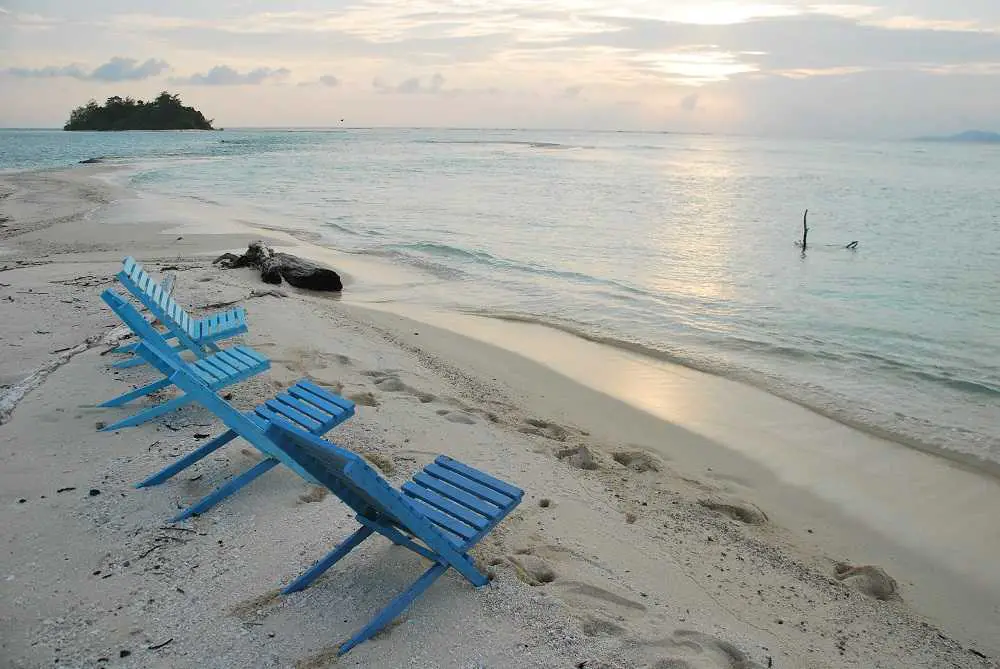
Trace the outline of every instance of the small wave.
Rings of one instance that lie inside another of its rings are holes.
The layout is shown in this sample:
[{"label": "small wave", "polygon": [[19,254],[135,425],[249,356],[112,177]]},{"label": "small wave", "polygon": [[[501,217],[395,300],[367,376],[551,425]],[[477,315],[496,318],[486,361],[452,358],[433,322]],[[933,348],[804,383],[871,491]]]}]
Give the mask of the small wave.
[{"label": "small wave", "polygon": [[321,225],[325,228],[331,228],[338,231],[346,234],[355,235],[360,235],[361,233],[348,227],[334,222],[329,220],[322,220]]},{"label": "small wave", "polygon": [[487,146],[492,145],[525,147],[539,149],[562,150],[574,149],[578,150],[585,149],[594,149],[594,146],[571,144],[567,144],[556,142],[540,141],[518,140],[450,140],[425,139],[421,140],[415,140],[415,143],[432,144],[463,145],[480,145]]},{"label": "small wave", "polygon": [[607,279],[576,271],[557,269],[509,259],[500,258],[484,251],[472,250],[440,243],[428,242],[417,242],[417,243],[394,245],[387,248],[404,255],[417,253],[469,262],[546,277],[566,279],[580,283],[609,286],[627,293],[653,299],[661,297],[637,287],[611,279]]},{"label": "small wave", "polygon": [[973,380],[958,378],[949,373],[936,373],[925,370],[910,370],[906,372],[911,376],[965,393],[990,397],[1000,397],[1000,388],[985,381]]}]

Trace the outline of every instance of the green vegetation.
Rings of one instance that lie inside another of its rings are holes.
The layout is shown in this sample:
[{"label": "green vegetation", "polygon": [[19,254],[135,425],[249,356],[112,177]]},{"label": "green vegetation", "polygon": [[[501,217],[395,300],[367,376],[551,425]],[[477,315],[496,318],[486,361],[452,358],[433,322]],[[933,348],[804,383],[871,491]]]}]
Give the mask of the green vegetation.
[{"label": "green vegetation", "polygon": [[211,119],[207,120],[202,113],[192,107],[183,105],[178,95],[164,91],[154,100],[146,102],[128,97],[123,98],[117,96],[109,97],[103,107],[93,100],[86,105],[74,109],[63,129],[69,131],[86,130],[95,131],[152,130],[213,130]]}]

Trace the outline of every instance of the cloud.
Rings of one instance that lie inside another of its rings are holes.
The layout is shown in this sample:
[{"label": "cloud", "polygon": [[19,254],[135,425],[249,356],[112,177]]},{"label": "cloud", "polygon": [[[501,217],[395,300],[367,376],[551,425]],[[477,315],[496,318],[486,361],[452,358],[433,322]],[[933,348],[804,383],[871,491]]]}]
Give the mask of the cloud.
[{"label": "cloud", "polygon": [[319,78],[319,83],[325,86],[332,87],[336,87],[340,85],[340,80],[336,77],[332,75],[324,75]]},{"label": "cloud", "polygon": [[89,72],[78,65],[56,66],[50,66],[39,68],[9,68],[5,71],[10,75],[22,78],[59,78],[63,77],[84,80],[92,80],[109,82],[130,81],[136,81],[154,77],[169,69],[169,65],[163,60],[149,59],[141,63],[137,59],[116,57]]},{"label": "cloud", "polygon": [[681,101],[679,105],[681,109],[686,112],[692,112],[697,109],[699,101],[699,95],[695,92],[684,97]]},{"label": "cloud", "polygon": [[582,86],[571,86],[563,89],[561,96],[566,99],[575,99],[579,97],[582,92],[583,88]]},{"label": "cloud", "polygon": [[417,94],[435,94],[447,92],[444,88],[445,78],[439,73],[435,73],[429,80],[427,85],[424,85],[420,79],[415,77],[407,79],[397,85],[391,85],[378,78],[373,81],[373,86],[379,93],[412,95]]},{"label": "cloud", "polygon": [[199,73],[186,77],[172,79],[171,83],[196,85],[221,86],[259,85],[269,81],[284,79],[292,72],[286,68],[279,68],[261,67],[242,73],[227,65],[217,65],[204,74]]},{"label": "cloud", "polygon": [[91,73],[89,78],[102,81],[131,81],[140,80],[156,76],[169,69],[169,65],[163,60],[149,59],[140,64],[137,60],[127,58],[115,57],[108,62],[98,67]]}]

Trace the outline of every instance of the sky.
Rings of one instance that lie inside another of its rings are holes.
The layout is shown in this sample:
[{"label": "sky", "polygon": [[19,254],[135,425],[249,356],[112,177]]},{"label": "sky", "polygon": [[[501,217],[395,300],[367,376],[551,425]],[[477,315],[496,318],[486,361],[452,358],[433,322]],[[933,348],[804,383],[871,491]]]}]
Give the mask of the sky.
[{"label": "sky", "polygon": [[147,98],[169,89],[224,127],[345,126],[417,126],[642,130],[817,137],[895,137],[956,132],[971,128],[1000,131],[1000,0],[603,0],[0,0],[0,127],[60,127],[73,107],[113,95]]}]

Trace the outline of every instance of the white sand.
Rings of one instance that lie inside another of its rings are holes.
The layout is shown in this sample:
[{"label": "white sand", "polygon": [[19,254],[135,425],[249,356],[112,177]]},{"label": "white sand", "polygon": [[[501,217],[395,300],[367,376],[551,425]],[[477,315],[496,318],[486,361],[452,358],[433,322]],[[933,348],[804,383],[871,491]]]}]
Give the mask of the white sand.
[{"label": "white sand", "polygon": [[[995,480],[877,440],[746,387],[653,363],[547,330],[409,310],[383,301],[403,296],[411,273],[310,246],[303,253],[328,260],[349,278],[343,300],[282,288],[288,297],[250,298],[247,343],[273,359],[271,372],[232,388],[234,404],[250,407],[305,374],[367,404],[329,436],[348,448],[389,459],[397,486],[439,453],[446,453],[521,486],[527,493],[522,504],[474,553],[496,578],[479,591],[449,572],[388,631],[338,660],[338,667],[670,667],[997,667],[1000,654],[1000,584],[995,516],[1000,489]],[[147,368],[113,372],[99,342],[117,323],[99,300],[125,254],[132,253],[152,269],[177,266],[176,296],[190,308],[244,298],[263,286],[252,271],[213,269],[209,259],[260,234],[230,224],[223,234],[203,234],[182,208],[155,208],[112,186],[114,171],[87,168],[67,173],[4,176],[0,188],[0,280],[0,393],[16,388],[38,370],[51,371],[20,400],[0,429],[0,500],[4,545],[0,560],[0,667],[322,667],[332,665],[334,648],[422,572],[424,560],[379,538],[366,543],[304,592],[281,598],[274,593],[354,528],[352,516],[334,496],[320,497],[288,470],[276,469],[182,530],[164,529],[171,514],[254,462],[254,450],[237,441],[163,486],[137,491],[131,485],[202,442],[193,435],[221,430],[209,414],[193,406],[138,428],[106,435],[94,427],[135,410],[100,410],[93,405],[153,376]],[[883,566],[899,589],[890,593],[869,564]],[[873,583],[886,602],[855,589]],[[269,232],[275,244],[299,244],[287,235]],[[862,568],[836,575],[840,560]],[[546,571],[553,581],[530,586]]]}]

